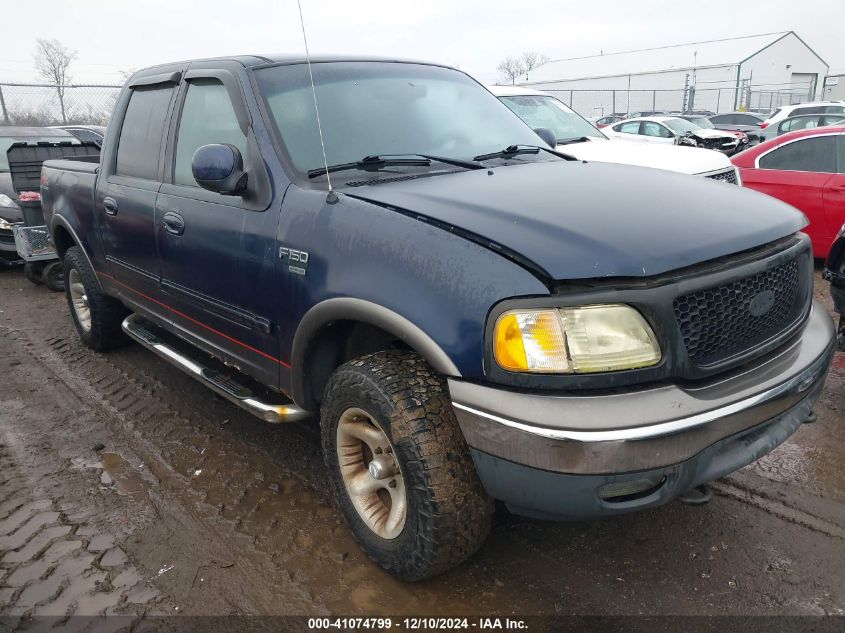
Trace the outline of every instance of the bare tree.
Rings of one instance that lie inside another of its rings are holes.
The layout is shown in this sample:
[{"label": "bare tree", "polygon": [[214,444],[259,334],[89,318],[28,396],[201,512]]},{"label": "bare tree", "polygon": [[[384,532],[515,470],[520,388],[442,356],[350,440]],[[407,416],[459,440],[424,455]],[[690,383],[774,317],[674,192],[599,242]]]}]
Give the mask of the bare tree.
[{"label": "bare tree", "polygon": [[497,70],[504,75],[507,80],[510,80],[513,86],[515,83],[515,79],[525,73],[525,68],[521,60],[512,57],[508,57],[497,66]]},{"label": "bare tree", "polygon": [[526,76],[526,82],[528,79],[528,74],[534,69],[544,64],[549,61],[548,57],[533,51],[528,52],[524,52],[519,60],[522,65]]},{"label": "bare tree", "polygon": [[62,122],[67,124],[67,115],[65,99],[65,93],[66,87],[72,79],[69,70],[71,63],[77,58],[77,52],[69,49],[56,39],[47,40],[38,38],[34,62],[39,75],[46,81],[54,84],[58,98],[61,112]]}]

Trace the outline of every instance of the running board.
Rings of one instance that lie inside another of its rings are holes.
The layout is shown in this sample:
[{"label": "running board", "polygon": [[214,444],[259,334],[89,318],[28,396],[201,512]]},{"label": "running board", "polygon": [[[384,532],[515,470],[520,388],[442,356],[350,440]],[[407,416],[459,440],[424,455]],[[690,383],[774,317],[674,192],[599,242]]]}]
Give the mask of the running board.
[{"label": "running board", "polygon": [[159,328],[137,314],[131,314],[122,323],[122,329],[132,339],[195,378],[220,396],[265,421],[271,423],[293,422],[310,417],[310,413],[289,402],[266,402],[255,396],[251,390],[227,374],[204,366],[167,343],[159,333]]}]

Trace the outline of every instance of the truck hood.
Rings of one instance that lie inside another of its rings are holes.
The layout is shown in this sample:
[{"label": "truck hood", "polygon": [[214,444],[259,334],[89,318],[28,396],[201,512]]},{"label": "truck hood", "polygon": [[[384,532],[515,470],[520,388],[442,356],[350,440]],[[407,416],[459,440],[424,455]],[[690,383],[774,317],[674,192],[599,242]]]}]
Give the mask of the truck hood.
[{"label": "truck hood", "polygon": [[792,234],[807,225],[806,217],[792,207],[773,198],[734,185],[658,170],[595,162],[553,161],[541,163],[514,165],[401,181],[342,188],[345,194],[457,230],[492,249],[535,263],[534,271],[552,281],[609,277],[646,277],[747,250]]},{"label": "truck hood", "polygon": [[589,141],[558,146],[558,150],[583,160],[596,161],[656,168],[688,174],[698,174],[731,167],[731,161],[723,154],[705,149],[646,143],[621,139],[607,140],[597,139]]}]

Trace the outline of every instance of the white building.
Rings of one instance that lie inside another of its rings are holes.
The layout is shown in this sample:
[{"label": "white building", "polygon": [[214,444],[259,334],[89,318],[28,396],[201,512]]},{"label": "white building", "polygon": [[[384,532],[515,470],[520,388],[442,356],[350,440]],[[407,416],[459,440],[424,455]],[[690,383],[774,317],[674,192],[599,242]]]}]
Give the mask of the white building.
[{"label": "white building", "polygon": [[585,115],[623,113],[646,110],[664,110],[677,111],[689,106],[691,92],[693,108],[723,112],[741,108],[767,110],[780,105],[822,98],[824,81],[828,74],[828,65],[794,31],[782,32],[551,61],[533,70],[524,83],[536,89],[552,92]]}]

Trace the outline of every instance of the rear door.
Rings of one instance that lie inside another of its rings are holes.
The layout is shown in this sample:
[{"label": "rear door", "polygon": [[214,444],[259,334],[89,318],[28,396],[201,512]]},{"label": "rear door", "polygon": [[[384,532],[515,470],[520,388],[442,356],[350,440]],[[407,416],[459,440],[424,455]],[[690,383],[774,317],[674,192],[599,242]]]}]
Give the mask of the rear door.
[{"label": "rear door", "polygon": [[818,135],[789,141],[760,155],[756,162],[756,169],[743,172],[743,178],[746,185],[780,199],[796,207],[808,217],[810,224],[805,231],[811,236],[815,257],[825,257],[832,240],[825,211],[824,198],[824,189],[836,173],[836,135]]},{"label": "rear door", "polygon": [[95,211],[109,270],[97,272],[116,284],[116,288],[129,302],[142,305],[149,310],[165,317],[167,312],[161,303],[160,274],[156,245],[154,216],[157,195],[162,183],[161,161],[164,148],[164,136],[176,92],[177,74],[145,78],[131,86],[122,116],[122,121],[117,140],[103,157],[101,174],[98,180],[95,202]]},{"label": "rear door", "polygon": [[643,140],[640,134],[640,128],[641,126],[639,121],[631,121],[629,122],[625,122],[615,125],[611,128],[619,138],[638,141]]},{"label": "rear door", "polygon": [[239,83],[234,73],[225,69],[192,69],[187,72],[178,99],[169,140],[166,160],[168,168],[157,202],[156,234],[162,265],[162,285],[172,312],[172,322],[183,334],[208,351],[268,384],[278,384],[280,367],[277,332],[272,321],[275,298],[272,293],[275,240],[279,212],[268,211],[251,189],[250,198],[223,195],[201,188],[192,176],[191,157],[200,146],[216,143],[231,144],[243,155],[250,188],[259,181],[258,166],[263,167]]}]

